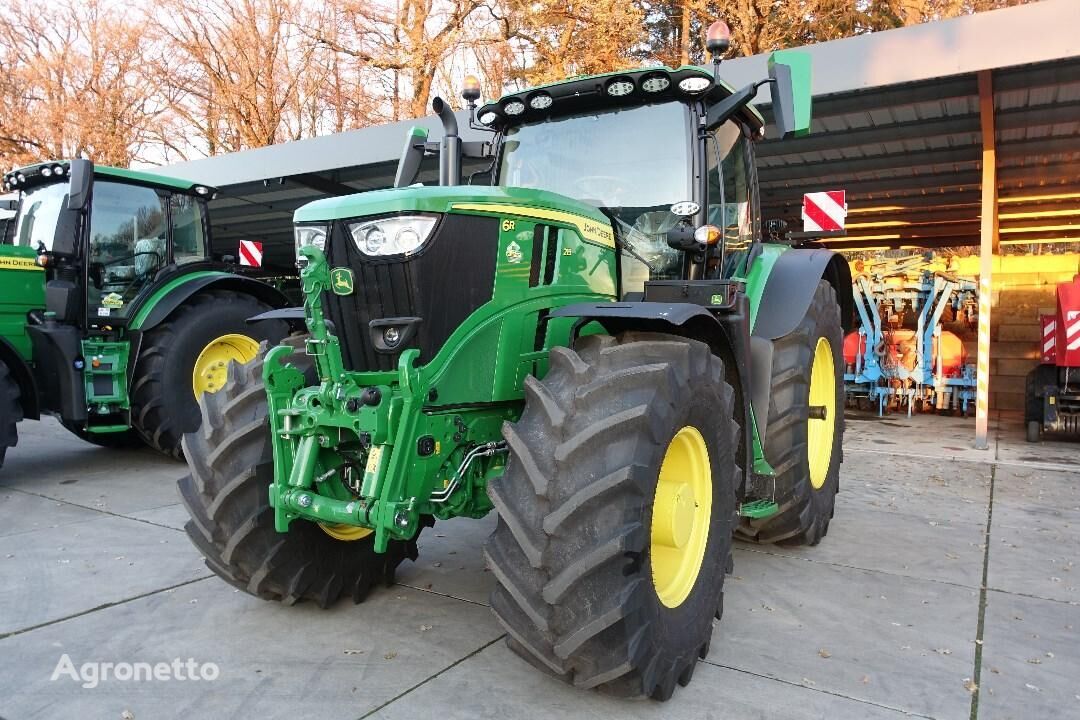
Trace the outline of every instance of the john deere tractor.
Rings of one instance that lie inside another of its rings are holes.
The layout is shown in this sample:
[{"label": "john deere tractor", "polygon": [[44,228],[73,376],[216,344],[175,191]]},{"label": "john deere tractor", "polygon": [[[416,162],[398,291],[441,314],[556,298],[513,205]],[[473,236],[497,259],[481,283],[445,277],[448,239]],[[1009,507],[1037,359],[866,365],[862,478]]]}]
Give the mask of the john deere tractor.
[{"label": "john deere tractor", "polygon": [[6,173],[4,184],[21,195],[13,230],[0,248],[0,465],[8,448],[17,444],[17,421],[54,414],[69,431],[96,445],[112,447],[143,443],[178,458],[182,434],[198,426],[197,395],[222,389],[229,362],[252,360],[263,340],[277,341],[288,332],[283,322],[249,326],[246,318],[289,303],[276,289],[210,259],[207,201],[215,191],[208,187],[153,174],[99,166],[80,160],[41,163]]},{"label": "john deere tractor", "polygon": [[[191,518],[185,529],[214,572],[249,594],[290,604],[309,598],[325,608],[344,594],[360,601],[376,583],[390,582],[403,558],[417,558],[417,534],[438,519],[496,513],[499,523],[483,548],[496,585],[490,602],[513,650],[538,668],[576,685],[623,696],[669,697],[707,654],[737,531],[752,541],[815,544],[826,534],[833,511],[843,430],[841,344],[852,308],[848,266],[832,252],[763,243],[753,149],[765,122],[749,104],[760,84],[771,84],[776,123],[784,134],[805,132],[809,125],[809,63],[802,54],[776,53],[768,78],[736,92],[716,78],[717,67],[654,67],[567,80],[506,96],[474,112],[492,141],[466,144],[444,102],[433,103],[445,126],[441,142],[410,134],[394,188],[310,203],[294,214],[305,305],[262,317],[302,319],[308,329],[244,366],[235,365],[223,392],[202,397],[202,427],[183,441],[190,472],[178,485]],[[461,157],[490,158],[490,184],[461,185]],[[411,185],[423,153],[439,153],[441,183],[434,187]],[[727,39],[714,29],[709,46],[718,59]],[[465,98],[473,105],[479,93],[467,84]]]}]

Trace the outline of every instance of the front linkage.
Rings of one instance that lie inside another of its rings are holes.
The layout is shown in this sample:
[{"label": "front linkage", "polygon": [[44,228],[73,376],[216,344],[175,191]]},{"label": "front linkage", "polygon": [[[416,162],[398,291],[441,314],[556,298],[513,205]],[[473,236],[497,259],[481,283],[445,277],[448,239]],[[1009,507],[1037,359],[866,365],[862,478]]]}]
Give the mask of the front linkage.
[{"label": "front linkage", "polygon": [[[307,329],[306,353],[313,358],[319,385],[309,385],[301,371],[287,362],[293,349],[278,345],[266,354],[263,379],[268,397],[275,473],[270,495],[277,532],[287,532],[291,522],[297,518],[320,523],[325,527],[346,526],[374,530],[376,552],[385,552],[390,539],[408,539],[416,535],[425,514],[442,519],[458,516],[483,517],[492,507],[485,490],[489,480],[502,474],[505,467],[505,445],[499,432],[503,421],[515,419],[520,409],[506,406],[448,409],[429,405],[436,398],[430,380],[437,372],[436,362],[417,369],[418,349],[402,351],[396,372],[347,372],[337,336],[329,332],[322,310],[322,293],[333,291],[332,274],[322,250],[307,246],[301,251],[305,262],[301,275]],[[352,292],[351,274],[335,280]]]}]

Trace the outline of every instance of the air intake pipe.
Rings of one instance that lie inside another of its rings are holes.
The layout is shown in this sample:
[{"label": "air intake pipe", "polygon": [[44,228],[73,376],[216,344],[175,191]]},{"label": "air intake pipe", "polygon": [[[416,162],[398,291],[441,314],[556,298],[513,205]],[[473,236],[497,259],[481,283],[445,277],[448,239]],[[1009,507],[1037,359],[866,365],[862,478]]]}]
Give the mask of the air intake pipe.
[{"label": "air intake pipe", "polygon": [[462,151],[461,140],[459,136],[457,119],[448,104],[441,97],[435,97],[432,102],[432,109],[439,117],[442,123],[444,132],[440,145],[439,184],[443,186],[460,185]]}]

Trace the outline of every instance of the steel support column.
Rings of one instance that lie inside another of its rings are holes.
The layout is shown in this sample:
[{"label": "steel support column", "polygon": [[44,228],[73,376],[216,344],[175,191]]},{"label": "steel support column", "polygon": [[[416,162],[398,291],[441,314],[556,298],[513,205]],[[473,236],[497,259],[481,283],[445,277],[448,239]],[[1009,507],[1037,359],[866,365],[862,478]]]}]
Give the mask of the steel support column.
[{"label": "steel support column", "polygon": [[982,145],[981,168],[980,258],[978,343],[977,362],[976,428],[975,448],[988,449],[988,426],[992,290],[992,278],[993,260],[998,248],[997,180],[996,171],[994,100],[991,70],[983,70],[978,73],[978,84]]}]

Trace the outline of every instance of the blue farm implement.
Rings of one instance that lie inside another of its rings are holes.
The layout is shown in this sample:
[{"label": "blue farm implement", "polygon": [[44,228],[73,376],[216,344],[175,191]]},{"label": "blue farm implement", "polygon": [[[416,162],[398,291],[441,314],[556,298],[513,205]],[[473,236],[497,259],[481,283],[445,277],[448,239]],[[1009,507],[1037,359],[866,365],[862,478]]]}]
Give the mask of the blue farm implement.
[{"label": "blue farm implement", "polygon": [[954,333],[942,327],[947,323],[958,323],[969,328],[977,323],[977,292],[975,283],[938,270],[932,260],[921,255],[876,262],[854,274],[853,292],[860,325],[844,339],[845,383],[847,403],[865,410],[876,408],[879,414],[896,410],[967,414],[974,406],[976,379],[975,365],[968,363],[963,341]]}]

